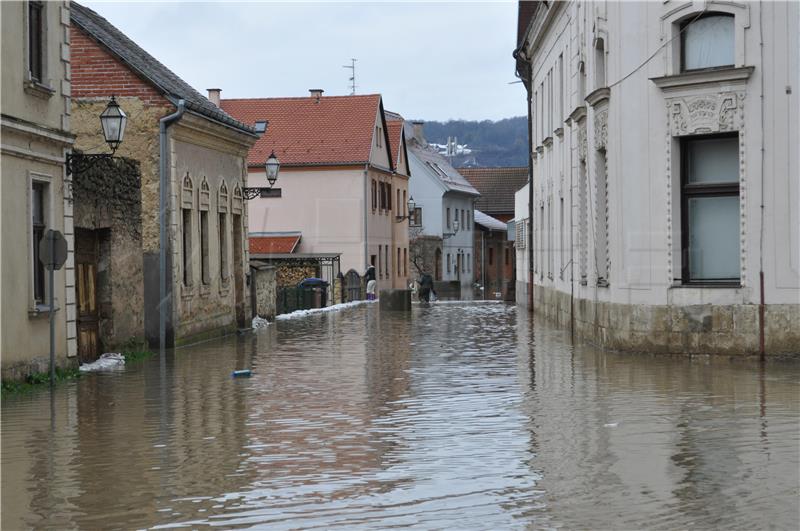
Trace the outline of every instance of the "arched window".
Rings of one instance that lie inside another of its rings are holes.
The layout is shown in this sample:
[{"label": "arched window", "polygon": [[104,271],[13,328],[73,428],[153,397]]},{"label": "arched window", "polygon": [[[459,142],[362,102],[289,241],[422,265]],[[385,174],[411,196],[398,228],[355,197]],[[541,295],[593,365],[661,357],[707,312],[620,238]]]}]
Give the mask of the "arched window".
[{"label": "arched window", "polygon": [[710,68],[726,67],[733,66],[735,62],[735,37],[734,16],[726,13],[710,13],[695,19],[690,19],[682,24],[681,70],[687,71]]}]

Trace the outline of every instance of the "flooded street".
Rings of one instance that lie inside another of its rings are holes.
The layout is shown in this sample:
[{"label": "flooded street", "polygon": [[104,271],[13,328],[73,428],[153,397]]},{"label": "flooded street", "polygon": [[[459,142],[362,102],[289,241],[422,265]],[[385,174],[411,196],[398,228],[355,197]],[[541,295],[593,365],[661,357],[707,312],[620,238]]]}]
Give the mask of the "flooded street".
[{"label": "flooded street", "polygon": [[[620,354],[570,344],[568,334],[539,321],[533,326],[525,310],[493,303],[438,303],[430,307],[415,306],[412,315],[380,314],[376,304],[277,322],[260,332],[209,342],[110,373],[89,375],[58,387],[53,397],[45,390],[5,400],[2,405],[2,529],[123,528],[379,528],[414,525],[424,528],[664,528],[797,529],[799,522],[800,362],[775,360],[760,366],[757,361]],[[252,379],[231,379],[231,370],[252,367]]]}]

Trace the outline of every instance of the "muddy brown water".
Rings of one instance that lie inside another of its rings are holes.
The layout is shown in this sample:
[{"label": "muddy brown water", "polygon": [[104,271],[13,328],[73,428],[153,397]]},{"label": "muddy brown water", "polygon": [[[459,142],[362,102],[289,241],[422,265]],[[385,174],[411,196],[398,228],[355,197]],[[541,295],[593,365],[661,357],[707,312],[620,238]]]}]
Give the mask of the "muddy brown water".
[{"label": "muddy brown water", "polygon": [[[570,343],[568,335],[509,305],[486,303],[441,303],[414,307],[411,315],[380,314],[374,303],[339,312],[277,322],[264,331],[197,345],[111,373],[94,374],[58,387],[52,398],[48,390],[4,400],[2,407],[2,529],[270,528],[387,528],[397,526],[462,529],[549,528],[633,529],[654,528],[797,529],[800,524],[800,363],[786,359],[767,362],[708,357],[692,358],[612,353]],[[231,370],[252,367],[251,379],[231,379]]]}]

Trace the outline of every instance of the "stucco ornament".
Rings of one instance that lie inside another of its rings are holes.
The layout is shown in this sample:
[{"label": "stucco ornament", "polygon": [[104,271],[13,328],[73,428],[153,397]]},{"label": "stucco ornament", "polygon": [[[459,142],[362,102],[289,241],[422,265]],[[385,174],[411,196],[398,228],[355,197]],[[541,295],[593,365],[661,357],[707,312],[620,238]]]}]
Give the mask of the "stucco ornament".
[{"label": "stucco ornament", "polygon": [[723,93],[689,97],[672,98],[668,100],[671,132],[673,136],[714,133],[718,132],[735,131],[741,128],[744,100],[744,93],[727,92]]},{"label": "stucco ornament", "polygon": [[607,137],[607,131],[608,109],[595,112],[594,121],[594,145],[595,149],[600,150],[606,149]]},{"label": "stucco ornament", "polygon": [[578,139],[579,157],[581,161],[585,161],[587,157],[587,136],[586,125],[585,120],[581,120],[577,131]]}]

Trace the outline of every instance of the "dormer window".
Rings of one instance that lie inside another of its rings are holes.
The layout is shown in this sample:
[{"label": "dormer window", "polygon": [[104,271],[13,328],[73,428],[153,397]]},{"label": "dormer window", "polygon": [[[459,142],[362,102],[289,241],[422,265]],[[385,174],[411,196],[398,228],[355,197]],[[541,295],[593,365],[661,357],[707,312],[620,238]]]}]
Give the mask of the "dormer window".
[{"label": "dormer window", "polygon": [[734,66],[735,60],[734,15],[719,13],[711,13],[696,19],[691,19],[682,25],[681,70],[686,71]]}]

